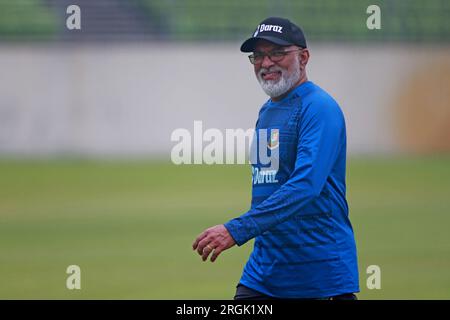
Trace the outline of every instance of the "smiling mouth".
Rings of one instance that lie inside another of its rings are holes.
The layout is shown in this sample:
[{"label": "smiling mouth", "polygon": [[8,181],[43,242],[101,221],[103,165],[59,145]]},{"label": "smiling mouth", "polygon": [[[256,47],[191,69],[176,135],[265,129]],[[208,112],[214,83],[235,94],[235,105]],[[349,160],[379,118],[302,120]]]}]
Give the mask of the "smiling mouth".
[{"label": "smiling mouth", "polygon": [[281,71],[273,71],[271,72],[262,72],[261,75],[262,79],[267,80],[275,80],[281,77],[282,74]]}]

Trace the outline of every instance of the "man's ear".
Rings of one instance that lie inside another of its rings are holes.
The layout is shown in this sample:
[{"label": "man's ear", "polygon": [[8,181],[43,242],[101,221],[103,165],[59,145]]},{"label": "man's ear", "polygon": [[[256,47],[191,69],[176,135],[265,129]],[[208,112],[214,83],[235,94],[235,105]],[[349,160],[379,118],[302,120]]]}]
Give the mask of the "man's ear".
[{"label": "man's ear", "polygon": [[302,66],[306,66],[309,60],[309,55],[310,57],[309,50],[305,48],[305,49],[302,50],[299,55],[300,63]]}]

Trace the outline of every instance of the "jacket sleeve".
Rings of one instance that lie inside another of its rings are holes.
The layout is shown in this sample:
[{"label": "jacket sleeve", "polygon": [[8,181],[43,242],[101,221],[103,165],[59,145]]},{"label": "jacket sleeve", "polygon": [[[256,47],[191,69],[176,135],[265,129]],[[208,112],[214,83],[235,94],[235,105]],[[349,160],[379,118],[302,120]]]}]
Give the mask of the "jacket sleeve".
[{"label": "jacket sleeve", "polygon": [[238,217],[226,222],[225,226],[239,246],[297,214],[301,214],[302,209],[320,195],[326,181],[332,170],[341,149],[345,141],[345,124],[343,115],[338,105],[333,100],[330,104],[318,101],[304,106],[299,123],[298,147],[294,169],[289,178],[280,188],[259,205]]}]

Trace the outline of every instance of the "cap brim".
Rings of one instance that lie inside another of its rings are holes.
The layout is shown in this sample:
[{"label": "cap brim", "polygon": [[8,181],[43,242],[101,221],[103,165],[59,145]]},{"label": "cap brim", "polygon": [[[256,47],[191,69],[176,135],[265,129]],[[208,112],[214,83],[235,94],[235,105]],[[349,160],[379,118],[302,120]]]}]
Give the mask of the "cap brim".
[{"label": "cap brim", "polygon": [[258,37],[253,37],[246,40],[241,46],[240,51],[243,52],[253,52],[256,44],[258,40],[265,40],[276,44],[279,45],[286,46],[291,45],[293,44],[289,42],[275,37],[269,36],[256,36]]}]

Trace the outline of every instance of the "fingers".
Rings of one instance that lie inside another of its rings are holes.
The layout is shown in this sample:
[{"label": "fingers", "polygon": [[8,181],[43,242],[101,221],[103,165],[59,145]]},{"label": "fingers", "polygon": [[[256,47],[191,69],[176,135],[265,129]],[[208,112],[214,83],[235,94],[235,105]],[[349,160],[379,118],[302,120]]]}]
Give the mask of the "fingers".
[{"label": "fingers", "polygon": [[214,262],[223,250],[222,248],[215,248],[214,252],[211,257],[210,261],[213,262]]},{"label": "fingers", "polygon": [[201,233],[195,240],[192,246],[194,251],[196,249],[197,249],[199,242],[207,236],[207,235],[206,231],[205,231]]},{"label": "fingers", "polygon": [[214,248],[210,245],[208,245],[210,244],[206,245],[201,255],[202,255],[202,260],[205,261],[207,260],[210,253],[213,252]]},{"label": "fingers", "polygon": [[225,250],[231,247],[235,244],[234,240],[226,229],[223,225],[218,225],[205,230],[196,238],[192,246],[193,250],[196,250],[199,255],[201,256],[203,261],[207,260],[211,253],[211,262],[214,262],[221,253]]},{"label": "fingers", "polygon": [[205,237],[204,239],[197,243],[197,250],[198,254],[202,256],[202,260],[205,261],[207,260],[209,255],[216,249],[217,251],[216,245],[209,237]]},{"label": "fingers", "polygon": [[[202,255],[207,245],[211,245],[210,241],[212,241],[208,238],[205,238],[199,242],[197,247],[197,251],[199,255]],[[211,251],[212,249],[210,248],[209,250]]]},{"label": "fingers", "polygon": [[221,247],[214,247],[210,245],[206,245],[202,253],[202,260],[205,261],[207,260],[209,255],[212,253],[210,261],[213,262],[215,261],[222,251],[224,251],[225,250]]}]

